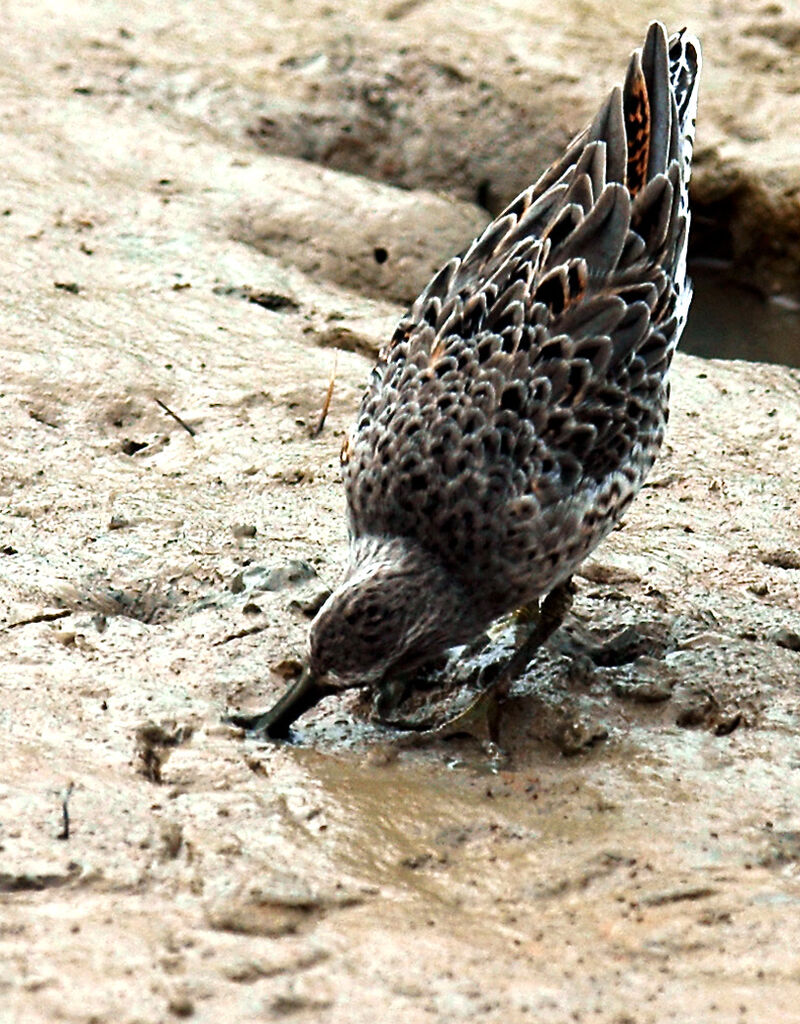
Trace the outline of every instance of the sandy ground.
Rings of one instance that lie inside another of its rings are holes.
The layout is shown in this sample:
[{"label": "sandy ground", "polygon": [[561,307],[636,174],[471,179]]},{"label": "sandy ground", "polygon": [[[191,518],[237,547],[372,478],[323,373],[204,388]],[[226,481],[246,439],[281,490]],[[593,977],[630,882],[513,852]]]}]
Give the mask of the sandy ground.
[{"label": "sandy ground", "polygon": [[[296,746],[256,744],[221,722],[226,708],[261,708],[279,692],[303,649],[310,611],[341,570],[345,540],[337,454],[375,350],[430,271],[472,236],[494,207],[539,170],[612,81],[645,25],[641,4],[628,20],[582,4],[512,3],[189,4],[5,5],[1,171],[4,371],[0,402],[0,574],[0,1022],[309,1022],[595,1021],[601,1024],[800,1021],[800,561],[797,524],[798,370],[678,357],[669,445],[627,519],[585,567],[572,615],[515,690],[502,723],[507,762],[497,765],[468,738],[408,749],[373,724],[356,696],[330,701],[302,722]],[[787,5],[674,1],[650,12],[703,33],[707,56],[696,194],[707,219],[697,247],[790,302],[799,276],[790,238],[799,182],[798,16]],[[337,351],[336,390],[325,430],[311,439]]]}]

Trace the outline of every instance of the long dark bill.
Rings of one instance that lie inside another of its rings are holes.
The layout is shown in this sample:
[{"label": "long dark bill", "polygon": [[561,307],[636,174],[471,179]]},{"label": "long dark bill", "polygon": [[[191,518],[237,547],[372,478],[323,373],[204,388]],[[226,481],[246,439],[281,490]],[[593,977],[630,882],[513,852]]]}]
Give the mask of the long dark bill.
[{"label": "long dark bill", "polygon": [[227,721],[252,733],[274,739],[286,739],[289,735],[290,727],[300,716],[313,707],[323,698],[338,691],[335,687],[320,682],[313,676],[309,669],[305,668],[300,676],[268,711],[255,715],[229,715]]}]

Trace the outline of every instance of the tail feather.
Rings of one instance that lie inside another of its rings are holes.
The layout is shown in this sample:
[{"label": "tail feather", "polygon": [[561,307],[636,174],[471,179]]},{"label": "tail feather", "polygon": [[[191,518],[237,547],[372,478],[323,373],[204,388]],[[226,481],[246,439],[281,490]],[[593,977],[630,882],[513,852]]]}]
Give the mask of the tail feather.
[{"label": "tail feather", "polygon": [[677,148],[677,137],[669,74],[666,34],[662,26],[655,22],[650,25],[642,50],[641,64],[649,102],[650,121],[649,140],[649,158],[647,170],[647,180],[664,171],[675,154],[673,150]]},{"label": "tail feather", "polygon": [[672,36],[669,43],[670,85],[675,99],[681,144],[680,149],[684,183],[688,186],[691,174],[700,77],[702,58],[699,40],[684,29]]},{"label": "tail feather", "polygon": [[691,177],[695,130],[702,59],[699,40],[684,29],[672,36],[669,41],[670,88],[674,97],[678,126],[681,178],[678,196],[678,208],[683,221],[683,230],[678,244],[672,272],[679,285],[676,290],[676,314],[679,326],[677,334],[679,338],[687,317],[692,294],[691,282],[686,273],[686,262],[690,217],[688,185]]},{"label": "tail feather", "polygon": [[623,106],[622,92],[619,87],[615,87],[589,127],[588,137],[580,140],[581,148],[589,140],[604,142],[606,162],[605,176],[607,182],[625,183],[628,154],[628,149]]},{"label": "tail feather", "polygon": [[[451,315],[478,280],[486,294],[487,310],[504,290],[524,278],[533,299],[554,314],[572,304],[587,302],[597,293],[621,294],[643,278],[652,280],[660,297],[653,307],[654,324],[664,321],[670,353],[677,343],[690,305],[691,285],[686,273],[686,250],[689,222],[688,188],[699,82],[700,52],[698,40],[684,31],[668,39],[664,25],[652,22],[642,47],[631,55],[623,87],[613,88],[590,125],[574,138],[563,157],[550,166],[536,182],[521,193],[448,270],[434,279],[400,324],[391,344],[403,342],[423,323],[442,336]],[[580,259],[583,274],[571,277],[564,268]],[[479,330],[471,313],[470,330]]]},{"label": "tail feather", "polygon": [[632,54],[623,89],[615,88],[601,107],[591,124],[574,138],[564,155],[545,172],[536,184],[539,195],[570,170],[589,144],[595,141],[606,143],[606,180],[626,184],[633,196],[657,174],[666,172],[672,159],[681,159],[683,183],[688,184],[690,176],[701,62],[700,44],[696,37],[683,30],[667,40],[666,30],[659,21],[650,24],[643,47]]},{"label": "tail feather", "polygon": [[625,131],[626,165],[624,181],[633,197],[647,184],[652,133],[650,98],[638,50],[633,56],[628,67],[623,93],[623,107]]}]

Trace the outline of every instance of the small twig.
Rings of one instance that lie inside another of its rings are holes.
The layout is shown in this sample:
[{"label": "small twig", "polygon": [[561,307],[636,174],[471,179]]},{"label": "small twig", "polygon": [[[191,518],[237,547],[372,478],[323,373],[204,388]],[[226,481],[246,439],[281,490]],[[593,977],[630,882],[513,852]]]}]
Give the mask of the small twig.
[{"label": "small twig", "polygon": [[55,621],[68,616],[72,614],[72,610],[66,609],[59,612],[41,613],[29,618],[12,622],[5,628],[11,629],[34,623]]},{"label": "small twig", "polygon": [[335,382],[338,357],[338,353],[335,353],[329,383],[319,418],[315,426],[310,433],[310,438],[316,438],[321,432],[323,428],[330,408]]},{"label": "small twig", "polygon": [[269,624],[261,624],[226,635],[223,639],[214,642],[210,645],[213,647],[221,646],[229,642],[257,634],[264,631],[269,628]]},{"label": "small twig", "polygon": [[155,400],[159,407],[171,417],[193,437],[196,435],[195,429],[189,425],[179,416],[168,407],[164,402],[157,398]]},{"label": "small twig", "polygon": [[60,840],[67,840],[70,836],[70,821],[68,803],[74,789],[74,782],[71,781],[64,792],[62,799],[62,829],[56,838]]}]

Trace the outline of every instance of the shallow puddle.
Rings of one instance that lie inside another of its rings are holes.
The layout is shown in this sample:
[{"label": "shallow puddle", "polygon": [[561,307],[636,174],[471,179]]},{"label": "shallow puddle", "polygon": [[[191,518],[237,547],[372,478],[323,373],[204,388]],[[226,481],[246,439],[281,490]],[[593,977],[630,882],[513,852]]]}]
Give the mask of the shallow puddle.
[{"label": "shallow puddle", "polygon": [[766,301],[756,293],[726,279],[722,274],[706,269],[690,267],[695,292],[686,330],[680,346],[683,352],[708,358],[739,359],[800,367],[800,309],[787,308],[778,300]]}]

